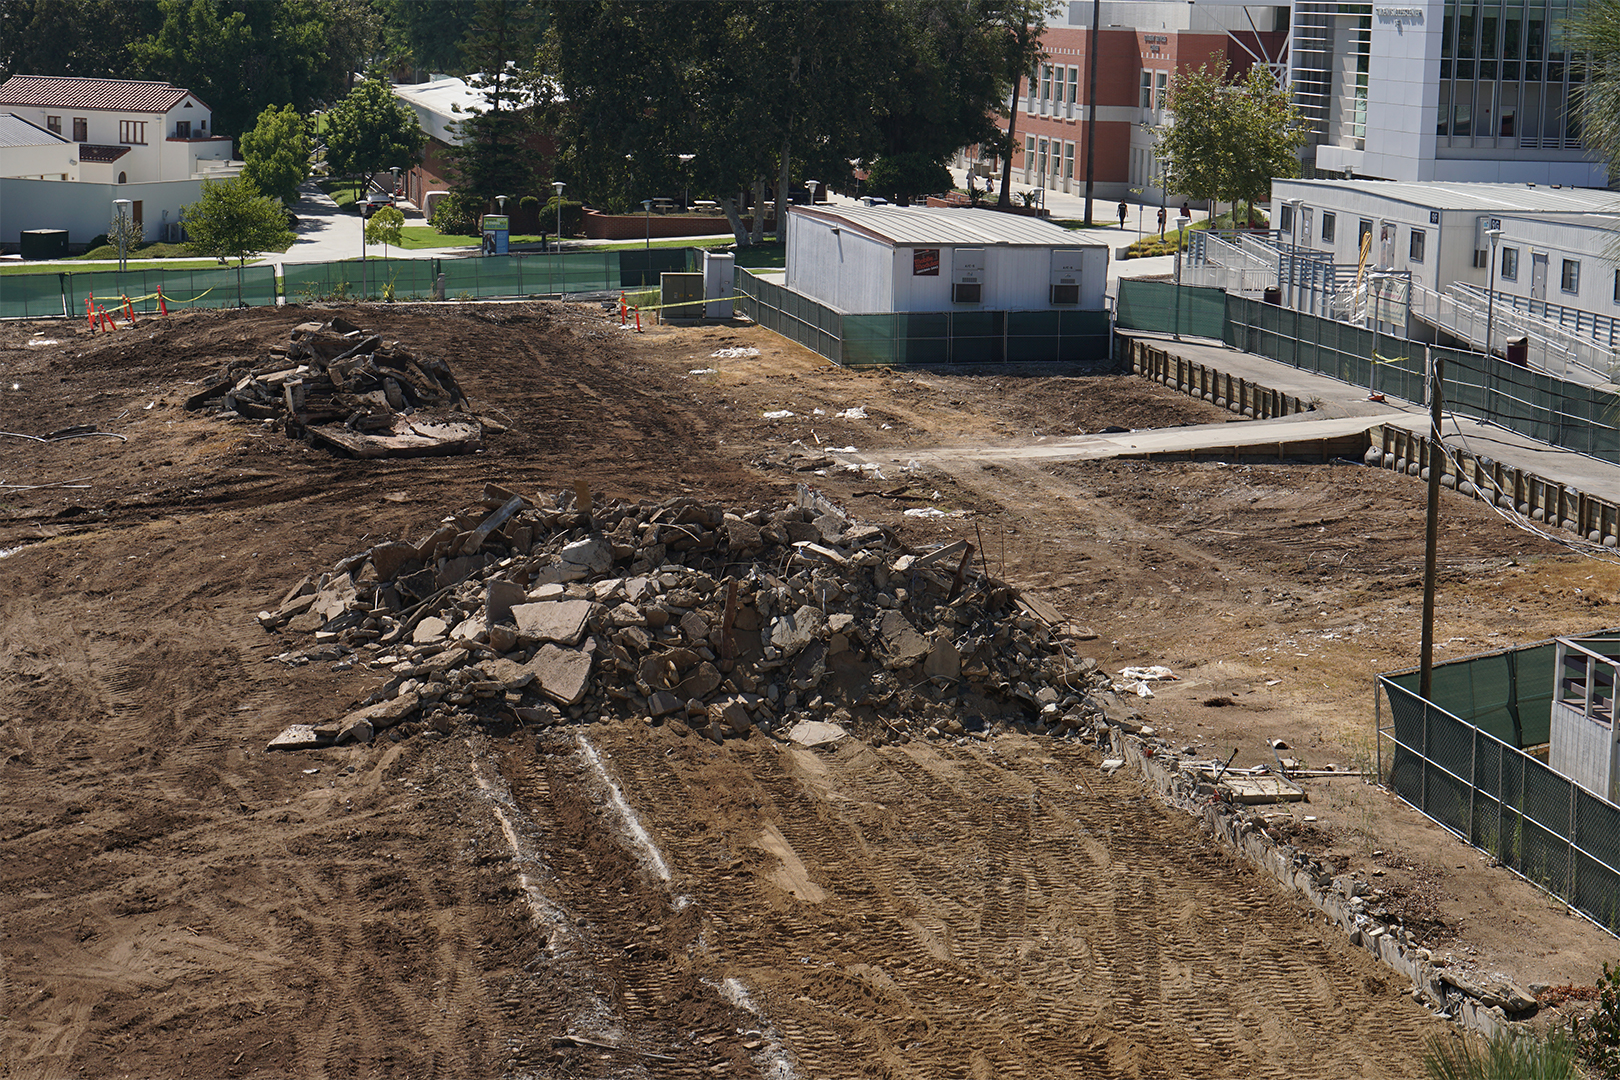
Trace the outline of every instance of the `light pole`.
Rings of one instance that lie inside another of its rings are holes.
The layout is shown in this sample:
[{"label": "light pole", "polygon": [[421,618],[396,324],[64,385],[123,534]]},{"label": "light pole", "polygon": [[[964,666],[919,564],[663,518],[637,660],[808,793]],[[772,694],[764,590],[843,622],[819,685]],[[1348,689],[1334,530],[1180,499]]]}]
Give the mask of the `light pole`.
[{"label": "light pole", "polygon": [[559,255],[562,250],[561,244],[562,236],[562,194],[566,183],[554,180],[553,184],[557,209],[557,248]]},{"label": "light pole", "polygon": [[1176,250],[1174,267],[1175,273],[1175,307],[1174,338],[1177,342],[1181,341],[1180,327],[1181,287],[1182,247],[1184,243],[1185,225],[1185,219],[1178,218],[1178,245]]},{"label": "light pole", "polygon": [[499,213],[504,216],[505,212],[504,207],[510,196],[498,195],[495,198],[497,202]]},{"label": "light pole", "polygon": [[646,249],[649,253],[650,259],[650,210],[652,203],[652,199],[644,199],[642,202],[646,224]]},{"label": "light pole", "polygon": [[815,203],[816,191],[820,185],[819,181],[812,179],[806,179],[805,184],[809,193],[809,205],[813,208]]},{"label": "light pole", "polygon": [[[1502,230],[1498,228],[1486,229],[1486,234],[1490,241],[1490,255],[1487,282],[1487,322],[1485,340],[1486,371],[1493,374],[1489,381],[1495,391],[1500,378],[1494,376],[1491,360],[1494,355],[1492,345],[1494,310],[1494,285],[1497,247]],[[1488,411],[1494,416],[1494,401],[1488,404]]]},{"label": "light pole", "polygon": [[689,212],[689,189],[690,179],[689,168],[690,164],[695,158],[695,154],[679,154],[677,157],[682,166],[683,191],[682,210],[683,214]]},{"label": "light pole", "polygon": [[131,200],[125,199],[113,200],[117,209],[118,233],[118,247],[119,273],[126,272],[127,266],[126,256],[127,250],[127,236],[125,226],[125,216],[127,208],[132,205]]}]

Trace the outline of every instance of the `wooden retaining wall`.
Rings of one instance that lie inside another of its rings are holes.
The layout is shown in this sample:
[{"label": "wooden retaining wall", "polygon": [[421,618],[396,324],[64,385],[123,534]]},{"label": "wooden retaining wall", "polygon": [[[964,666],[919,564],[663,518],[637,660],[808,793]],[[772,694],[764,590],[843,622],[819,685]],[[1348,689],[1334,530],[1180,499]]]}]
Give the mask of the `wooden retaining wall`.
[{"label": "wooden retaining wall", "polygon": [[1150,341],[1132,338],[1129,349],[1132,372],[1251,418],[1263,419],[1314,410],[1314,405],[1297,397],[1171,353]]}]

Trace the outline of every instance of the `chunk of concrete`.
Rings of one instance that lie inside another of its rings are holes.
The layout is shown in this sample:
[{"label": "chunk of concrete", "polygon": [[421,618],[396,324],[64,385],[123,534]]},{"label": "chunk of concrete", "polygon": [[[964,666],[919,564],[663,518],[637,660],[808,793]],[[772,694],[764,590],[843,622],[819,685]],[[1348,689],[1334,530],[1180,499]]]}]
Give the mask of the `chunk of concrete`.
[{"label": "chunk of concrete", "polygon": [[510,690],[519,690],[533,682],[537,676],[535,671],[528,665],[504,658],[483,661],[476,665],[489,679],[501,683],[504,688]]},{"label": "chunk of concrete", "polygon": [[700,613],[695,611],[689,611],[680,619],[680,627],[687,641],[694,643],[701,643],[707,640],[710,632],[710,627],[708,619]]},{"label": "chunk of concrete", "polygon": [[648,710],[655,718],[664,716],[678,711],[684,708],[684,703],[678,695],[664,690],[654,692],[648,698]]},{"label": "chunk of concrete", "polygon": [[562,547],[560,554],[564,562],[584,567],[595,573],[605,573],[612,567],[612,556],[611,545],[601,537],[588,537]]},{"label": "chunk of concrete", "polygon": [[915,628],[903,614],[895,610],[887,610],[883,616],[880,625],[880,634],[888,660],[888,666],[893,668],[907,667],[922,659],[931,649],[930,643]]},{"label": "chunk of concrete", "polygon": [[805,604],[792,614],[779,617],[771,623],[770,643],[787,655],[792,655],[823,634],[827,627],[826,617],[818,608]]},{"label": "chunk of concrete", "polygon": [[954,680],[960,677],[961,663],[960,653],[949,638],[942,638],[935,642],[924,663],[924,674],[932,679],[936,677]]},{"label": "chunk of concrete", "polygon": [[592,603],[586,600],[529,603],[513,606],[512,614],[521,638],[539,643],[555,642],[567,645],[578,645],[583,638]]},{"label": "chunk of concrete", "polygon": [[679,693],[685,697],[701,699],[714,692],[722,683],[722,676],[713,664],[706,661],[699,664],[679,685]]},{"label": "chunk of concrete", "polygon": [[376,545],[371,550],[371,559],[379,581],[393,581],[405,565],[416,560],[418,556],[415,545],[403,542],[395,541]]},{"label": "chunk of concrete", "polygon": [[561,705],[576,705],[584,696],[588,688],[592,662],[591,654],[578,649],[565,649],[551,643],[544,644],[528,665],[535,675],[542,692]]},{"label": "chunk of concrete", "polygon": [[847,731],[839,725],[822,721],[802,721],[791,728],[788,732],[788,738],[794,742],[807,747],[814,747],[831,744],[847,736]]},{"label": "chunk of concrete", "polygon": [[333,739],[317,735],[314,725],[296,724],[286,728],[268,743],[267,750],[298,750],[316,748],[331,745]]},{"label": "chunk of concrete", "polygon": [[487,582],[485,613],[487,624],[492,627],[499,623],[511,622],[512,618],[512,608],[516,605],[528,602],[528,596],[524,587],[514,582],[503,579],[492,579]]},{"label": "chunk of concrete", "polygon": [[412,631],[412,641],[417,644],[421,644],[437,640],[444,637],[449,629],[445,621],[435,616],[428,616],[420,621]]}]

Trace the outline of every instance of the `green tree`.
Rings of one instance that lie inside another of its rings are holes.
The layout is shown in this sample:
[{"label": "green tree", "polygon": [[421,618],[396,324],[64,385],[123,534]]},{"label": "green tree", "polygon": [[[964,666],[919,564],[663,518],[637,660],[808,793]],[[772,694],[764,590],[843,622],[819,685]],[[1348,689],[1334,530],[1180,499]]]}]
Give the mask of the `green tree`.
[{"label": "green tree", "polygon": [[1218,56],[1198,68],[1177,73],[1171,80],[1169,103],[1174,120],[1158,129],[1160,157],[1168,163],[1165,184],[1192,198],[1233,203],[1234,217],[1238,203],[1267,196],[1272,178],[1298,175],[1297,150],[1306,138],[1305,128],[1287,92],[1266,69],[1255,64],[1240,81],[1230,81],[1228,62]]},{"label": "green tree", "polygon": [[158,0],[162,23],[154,33],[129,47],[132,60],[146,77],[168,80],[195,93],[213,107],[215,132],[235,135],[246,130],[266,106],[290,102],[299,111],[308,111],[322,91],[321,72],[326,60],[330,12],[321,0],[281,0],[275,4],[248,0]]},{"label": "green tree", "polygon": [[1002,154],[1003,172],[998,204],[1000,210],[1011,208],[1011,176],[1013,155],[1018,151],[1016,125],[1019,109],[1016,98],[1020,79],[1027,76],[1033,81],[1038,66],[1048,55],[1043,39],[1046,21],[1062,7],[1053,0],[1005,0],[1000,3],[987,5],[992,26],[999,33],[1001,72],[1004,81],[1002,99],[1009,93],[1013,96]]},{"label": "green tree", "polygon": [[473,73],[467,77],[469,85],[482,91],[486,106],[472,111],[458,126],[459,143],[448,150],[448,174],[453,187],[487,202],[499,194],[513,195],[537,190],[538,159],[529,142],[534,131],[533,104],[539,85],[521,65],[532,65],[540,17],[530,0],[479,0],[463,48],[464,59]]},{"label": "green tree", "polygon": [[293,234],[287,229],[285,211],[276,200],[259,194],[250,181],[241,176],[223,181],[203,180],[198,202],[181,207],[181,214],[190,247],[199,254],[225,259],[234,258],[238,260],[238,303],[242,303],[242,269],[248,256],[272,250],[282,250],[293,241]]},{"label": "green tree", "polygon": [[403,213],[395,207],[385,206],[376,210],[365,224],[365,241],[374,244],[380,243],[384,245],[386,259],[388,245],[398,246],[401,238],[401,232],[405,219]]},{"label": "green tree", "polygon": [[309,175],[311,145],[304,119],[290,104],[278,109],[270,105],[261,113],[254,128],[239,139],[243,163],[242,175],[259,191],[288,203],[296,200],[298,188]]},{"label": "green tree", "polygon": [[874,163],[869,171],[868,187],[871,193],[881,195],[900,205],[909,205],[913,199],[931,193],[949,191],[952,186],[952,178],[948,170],[940,161],[920,152],[884,155]]},{"label": "green tree", "polygon": [[1585,79],[1576,89],[1575,104],[1580,120],[1582,142],[1608,164],[1611,184],[1620,173],[1620,0],[1588,0],[1584,7],[1572,11],[1563,28],[1571,49],[1582,59],[1577,68]]},{"label": "green tree", "polygon": [[162,13],[154,3],[127,3],[122,0],[0,0],[0,81],[16,74],[97,78],[127,78],[133,71],[128,46],[154,33],[162,23]]},{"label": "green tree", "polygon": [[[352,90],[356,73],[368,73],[385,55],[384,16],[370,0],[320,0],[326,12],[327,29],[321,77],[323,85],[322,96],[329,101],[338,100]],[[438,4],[417,5],[435,8]]]},{"label": "green tree", "polygon": [[368,191],[371,180],[379,172],[395,167],[406,168],[415,163],[425,140],[418,126],[415,113],[401,102],[381,77],[372,77],[357,86],[327,114],[325,126],[326,158],[329,168],[340,174],[356,176],[361,181],[360,192]]},{"label": "green tree", "polygon": [[459,76],[466,74],[462,53],[462,44],[475,15],[477,0],[435,0],[431,3],[420,0],[377,0],[376,6],[383,18],[383,41],[389,53],[414,67],[418,74],[440,73]]}]

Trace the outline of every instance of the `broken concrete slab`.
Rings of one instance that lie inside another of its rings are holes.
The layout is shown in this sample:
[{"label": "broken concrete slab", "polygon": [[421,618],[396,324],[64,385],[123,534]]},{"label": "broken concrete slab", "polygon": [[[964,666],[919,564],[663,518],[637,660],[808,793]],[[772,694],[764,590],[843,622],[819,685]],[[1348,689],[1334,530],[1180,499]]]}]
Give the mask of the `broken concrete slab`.
[{"label": "broken concrete slab", "polygon": [[512,615],[521,638],[535,643],[554,642],[570,646],[579,644],[583,639],[587,620],[593,605],[589,600],[565,600],[522,604],[512,607]]},{"label": "broken concrete slab", "polygon": [[485,615],[489,626],[513,621],[512,608],[516,605],[528,602],[528,596],[523,586],[508,580],[496,578],[489,581],[486,587]]},{"label": "broken concrete slab", "polygon": [[830,744],[848,736],[847,730],[838,724],[821,721],[802,721],[788,730],[787,735],[793,742],[812,748]]},{"label": "broken concrete slab", "polygon": [[887,658],[887,666],[893,669],[908,667],[922,659],[931,649],[930,643],[923,637],[903,614],[895,610],[887,610],[880,620],[879,631]]},{"label": "broken concrete slab", "polygon": [[323,747],[332,744],[332,737],[317,735],[314,725],[296,724],[286,728],[267,744],[267,750],[299,750]]},{"label": "broken concrete slab", "polygon": [[592,661],[590,654],[578,649],[563,648],[548,642],[542,646],[527,666],[535,673],[536,681],[543,692],[561,705],[575,705],[583,698],[589,683]]},{"label": "broken concrete slab", "polygon": [[801,606],[792,615],[784,615],[773,621],[770,634],[770,644],[786,655],[793,655],[825,632],[827,624],[826,617],[819,608],[807,604]]}]

